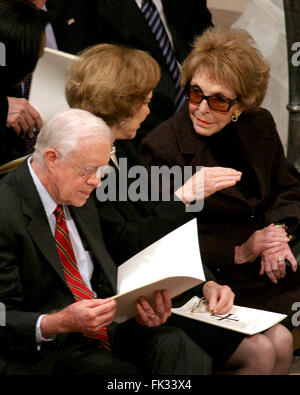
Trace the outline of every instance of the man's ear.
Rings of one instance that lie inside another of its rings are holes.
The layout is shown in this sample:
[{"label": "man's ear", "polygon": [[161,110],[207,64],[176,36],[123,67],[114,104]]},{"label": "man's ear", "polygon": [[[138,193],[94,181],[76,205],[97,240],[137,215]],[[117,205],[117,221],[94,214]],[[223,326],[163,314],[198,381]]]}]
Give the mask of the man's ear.
[{"label": "man's ear", "polygon": [[55,169],[57,166],[58,162],[60,159],[60,155],[56,150],[52,148],[48,148],[44,153],[44,162],[46,166],[49,170],[51,169]]}]

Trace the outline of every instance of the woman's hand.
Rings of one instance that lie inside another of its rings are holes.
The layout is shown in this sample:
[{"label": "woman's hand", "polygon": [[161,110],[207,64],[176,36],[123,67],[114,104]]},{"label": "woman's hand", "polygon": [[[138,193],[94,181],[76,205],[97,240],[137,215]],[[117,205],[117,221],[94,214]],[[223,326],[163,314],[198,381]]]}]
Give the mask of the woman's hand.
[{"label": "woman's hand", "polygon": [[[231,168],[215,167],[203,167],[204,175],[204,199],[219,191],[233,186],[239,181],[241,180],[242,173]],[[196,193],[198,192],[196,189]],[[197,173],[194,174],[197,175]]]},{"label": "woman's hand", "polygon": [[166,289],[162,291],[157,291],[155,294],[155,302],[152,306],[143,295],[138,300],[136,304],[137,309],[139,314],[135,319],[138,324],[149,327],[159,326],[167,321],[171,314],[171,309],[172,305],[171,300]]},{"label": "woman's hand", "polygon": [[229,168],[217,167],[202,167],[199,171],[194,174],[183,186],[178,189],[175,193],[185,204],[190,204],[195,201],[204,199],[210,196],[220,190],[234,186],[241,178],[242,173],[233,169]]},{"label": "woman's hand", "polygon": [[256,231],[251,235],[247,241],[240,246],[235,246],[235,255],[234,260],[236,264],[243,264],[248,262],[252,262],[258,257],[266,250],[272,248],[279,247],[283,244],[288,244],[289,239],[284,229],[275,227],[274,224],[272,224],[260,230]]},{"label": "woman's hand", "polygon": [[292,270],[295,272],[297,269],[298,265],[296,260],[290,249],[289,245],[287,243],[283,243],[276,247],[267,249],[262,252],[261,257],[261,266],[260,275],[267,274],[271,281],[276,284],[281,278],[285,277],[286,273],[286,267],[285,258],[290,262]]},{"label": "woman's hand", "polygon": [[213,281],[209,281],[204,284],[203,289],[203,293],[204,297],[208,300],[208,310],[215,314],[225,314],[230,311],[233,306],[234,299],[235,295],[232,291],[230,287],[220,285]]}]

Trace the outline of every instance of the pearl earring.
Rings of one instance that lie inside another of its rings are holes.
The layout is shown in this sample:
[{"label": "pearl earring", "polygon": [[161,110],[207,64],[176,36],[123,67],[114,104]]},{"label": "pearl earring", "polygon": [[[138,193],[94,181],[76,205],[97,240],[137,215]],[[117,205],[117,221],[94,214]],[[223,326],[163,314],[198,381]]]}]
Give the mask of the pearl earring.
[{"label": "pearl earring", "polygon": [[125,121],[122,121],[118,124],[122,127],[125,125]]}]

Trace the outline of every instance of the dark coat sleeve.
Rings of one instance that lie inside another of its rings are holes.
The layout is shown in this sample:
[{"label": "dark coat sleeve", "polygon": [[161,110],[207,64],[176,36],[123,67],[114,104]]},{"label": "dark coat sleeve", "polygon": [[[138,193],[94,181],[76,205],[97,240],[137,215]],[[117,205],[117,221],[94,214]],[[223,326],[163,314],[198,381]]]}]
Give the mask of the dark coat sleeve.
[{"label": "dark coat sleeve", "polygon": [[5,153],[4,138],[6,130],[6,123],[8,111],[8,104],[7,97],[5,96],[0,96],[0,164],[5,163],[6,154]]},{"label": "dark coat sleeve", "polygon": [[[0,217],[1,218],[0,225],[0,299],[5,307],[6,314],[5,319],[5,326],[0,326],[0,345],[1,351],[6,351],[19,353],[30,352],[37,352],[35,332],[36,323],[38,318],[41,313],[25,311],[23,307],[25,303],[24,294],[24,285],[21,280],[21,269],[18,263],[18,255],[23,247],[22,242],[21,230],[16,229],[13,223],[16,217],[15,210],[15,205],[16,201],[13,194],[10,194],[10,190],[5,190],[7,204],[1,198]],[[3,192],[2,184],[1,189]]]},{"label": "dark coat sleeve", "polygon": [[15,97],[20,98],[21,96],[21,88],[19,87],[12,89],[12,88],[7,91],[7,96],[3,96],[0,100],[0,161],[0,165],[23,156],[26,155],[26,150],[25,139],[17,135],[17,133],[11,128],[6,127],[7,115],[9,110],[7,97]]}]

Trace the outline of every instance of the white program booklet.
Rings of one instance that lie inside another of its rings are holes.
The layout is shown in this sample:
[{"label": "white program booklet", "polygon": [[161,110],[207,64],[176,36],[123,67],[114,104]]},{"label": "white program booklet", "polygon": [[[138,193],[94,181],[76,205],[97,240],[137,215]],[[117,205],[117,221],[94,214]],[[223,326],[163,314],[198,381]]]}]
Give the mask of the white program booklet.
[{"label": "white program booklet", "polygon": [[218,315],[210,313],[205,307],[202,300],[199,297],[195,296],[186,303],[186,304],[179,308],[173,308],[171,312],[185,317],[203,322],[249,335],[253,335],[266,330],[286,318],[286,315],[277,313],[234,305],[231,311],[223,315]]},{"label": "white program booklet", "polygon": [[154,295],[156,290],[160,290],[167,289],[171,298],[172,298],[193,287],[199,284],[205,280],[200,254],[197,226],[197,220],[193,219],[165,236],[142,251],[121,265],[118,269],[117,296],[113,297],[117,300],[117,312],[114,321],[121,322],[137,314],[137,310],[135,305],[136,301],[140,296],[144,295],[149,301],[153,301]]},{"label": "white program booklet", "polygon": [[39,112],[44,122],[48,121],[54,114],[69,108],[65,96],[66,73],[70,65],[77,57],[71,54],[49,48],[45,48],[45,53],[39,60],[36,68],[32,76],[29,99],[30,104]]}]

